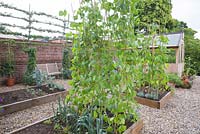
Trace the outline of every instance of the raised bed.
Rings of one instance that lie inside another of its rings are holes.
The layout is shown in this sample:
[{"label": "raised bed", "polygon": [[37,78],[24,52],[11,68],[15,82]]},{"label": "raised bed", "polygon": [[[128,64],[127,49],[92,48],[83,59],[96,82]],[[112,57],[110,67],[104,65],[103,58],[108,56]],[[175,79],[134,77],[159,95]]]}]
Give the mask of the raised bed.
[{"label": "raised bed", "polygon": [[154,108],[160,109],[163,108],[168,101],[172,96],[172,92],[170,91],[168,92],[162,96],[159,100],[154,100],[150,99],[137,96],[135,98],[136,101],[141,104],[144,105]]},{"label": "raised bed", "polygon": [[30,89],[22,89],[14,91],[3,93],[0,94],[0,97],[3,98],[3,103],[2,101],[1,106],[3,110],[4,111],[0,112],[0,116],[8,114],[25,109],[35,106],[47,103],[53,101],[54,101],[61,97],[63,98],[66,96],[67,92],[66,90],[57,90],[59,89],[50,90],[46,88],[41,89],[39,90],[43,90],[38,94],[37,90],[39,89],[35,88],[36,89],[31,88],[31,91],[35,93],[30,93],[32,92],[28,91]]},{"label": "raised bed", "polygon": [[[53,117],[49,117],[49,118],[44,119],[34,123],[21,128],[13,131],[9,133],[12,134],[31,134],[35,133],[40,134],[54,134],[53,127],[52,125],[49,125],[42,123],[46,120],[48,120],[52,118]],[[124,133],[125,134],[140,134],[143,126],[143,122],[144,121],[140,120],[138,121],[128,128]]]},{"label": "raised bed", "polygon": [[140,134],[143,127],[143,122],[144,121],[140,120],[138,121],[128,128],[124,133],[125,134]]}]

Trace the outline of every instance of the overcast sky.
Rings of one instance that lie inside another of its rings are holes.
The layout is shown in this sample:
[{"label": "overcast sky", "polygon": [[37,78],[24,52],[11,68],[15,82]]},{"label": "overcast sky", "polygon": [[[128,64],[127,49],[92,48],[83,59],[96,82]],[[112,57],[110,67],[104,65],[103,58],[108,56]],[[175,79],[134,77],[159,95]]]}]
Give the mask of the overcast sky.
[{"label": "overcast sky", "polygon": [[[59,10],[65,9],[69,11],[67,12],[73,12],[71,11],[77,9],[79,5],[79,0],[0,0],[1,1],[5,3],[12,4],[12,5],[22,9],[28,10],[29,6],[30,3],[31,7],[31,11],[32,10],[40,12],[43,12],[57,16],[59,12]],[[173,8],[172,13],[172,17],[185,22],[189,25],[188,26],[198,31],[197,37],[200,38],[200,0],[172,0]],[[0,23],[2,19],[0,17]],[[0,10],[1,13],[3,11],[1,10]]]},{"label": "overcast sky", "polygon": [[189,25],[188,26],[197,31],[198,31],[197,37],[200,38],[200,0],[172,0],[173,7],[172,12],[172,16],[177,19],[185,22]]}]

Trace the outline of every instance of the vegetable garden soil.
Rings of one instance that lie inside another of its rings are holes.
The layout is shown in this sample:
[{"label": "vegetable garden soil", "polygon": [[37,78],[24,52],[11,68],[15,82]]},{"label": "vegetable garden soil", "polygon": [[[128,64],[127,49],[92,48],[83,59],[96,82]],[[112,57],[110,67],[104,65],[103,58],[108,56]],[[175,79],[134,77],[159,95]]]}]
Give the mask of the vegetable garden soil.
[{"label": "vegetable garden soil", "polygon": [[38,123],[40,124],[36,124],[22,131],[20,131],[16,133],[13,134],[60,134],[57,132],[55,132],[53,128],[54,128],[53,125],[49,125],[42,123]]},{"label": "vegetable garden soil", "polygon": [[64,90],[55,89],[51,89],[53,90],[49,89],[46,85],[43,85],[43,86],[39,88],[37,87],[30,88],[17,90],[15,91],[8,92],[4,93],[0,93],[0,98],[4,99],[3,100],[1,103],[0,101],[0,105],[4,105],[13,103],[26,100],[29,99],[35,98],[46,95],[54,93],[63,91]]}]

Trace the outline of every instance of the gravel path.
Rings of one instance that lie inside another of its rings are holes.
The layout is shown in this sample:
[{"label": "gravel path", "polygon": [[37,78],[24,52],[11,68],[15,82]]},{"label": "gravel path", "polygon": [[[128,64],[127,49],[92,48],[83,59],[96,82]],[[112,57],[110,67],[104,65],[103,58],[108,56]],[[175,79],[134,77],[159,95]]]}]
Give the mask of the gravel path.
[{"label": "gravel path", "polygon": [[[52,107],[56,108],[57,106],[57,100],[56,102],[52,102],[38,106],[27,109],[17,112],[3,116],[0,116],[0,134],[2,134],[13,131],[14,130],[22,127],[35,122],[44,118],[46,118],[53,115],[53,109]],[[3,93],[3,90],[7,91],[19,90],[20,89],[27,88],[27,86],[25,86],[22,84],[18,84],[13,87],[14,88],[9,87],[1,88],[2,90],[1,90]],[[61,80],[57,79],[59,80],[55,80],[55,82],[62,85],[67,89],[71,88],[70,87],[69,82],[71,80]]]},{"label": "gravel path", "polygon": [[143,129],[142,134],[200,134],[200,77],[197,77],[194,81],[193,87],[190,89],[176,89],[175,94],[172,98],[168,103],[165,108],[161,109],[161,110],[150,108],[146,106],[141,106],[140,113],[143,120],[145,124]]},{"label": "gravel path", "polygon": [[[160,110],[147,107],[141,105],[140,111],[141,117],[145,124],[142,131],[142,134],[200,134],[200,77],[197,77],[194,82],[192,89],[176,89],[175,94],[166,106],[166,107]],[[1,117],[0,118],[0,134],[6,133],[39,120],[53,115],[52,105],[56,108],[56,102],[52,102],[50,103],[28,109],[18,112]]]},{"label": "gravel path", "polygon": [[34,107],[21,111],[10,114],[0,117],[0,134],[4,134],[4,133],[13,131],[14,130],[22,127],[35,122],[44,118],[46,118],[53,115],[53,108],[51,107],[56,107],[57,102],[53,102],[49,103]]}]

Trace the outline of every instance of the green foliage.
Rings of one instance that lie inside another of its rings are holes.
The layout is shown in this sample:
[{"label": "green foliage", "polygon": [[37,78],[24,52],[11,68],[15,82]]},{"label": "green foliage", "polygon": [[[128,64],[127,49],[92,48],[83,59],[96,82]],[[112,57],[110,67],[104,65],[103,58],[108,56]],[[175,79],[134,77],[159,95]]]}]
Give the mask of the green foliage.
[{"label": "green foliage", "polygon": [[45,82],[47,83],[47,87],[51,90],[57,89],[62,91],[65,90],[63,85],[58,84],[53,81],[54,79],[54,77],[50,77],[50,75],[46,80]]},{"label": "green foliage", "polygon": [[6,54],[6,58],[5,60],[1,65],[1,72],[0,70],[1,75],[5,75],[9,77],[13,77],[14,73],[14,67],[15,63],[14,58],[14,54],[13,50],[11,46],[12,44],[13,46],[14,42],[13,40],[8,40],[8,44],[7,45],[8,49]]},{"label": "green foliage", "polygon": [[183,85],[183,83],[180,77],[175,74],[168,74],[169,82],[174,83],[176,87],[182,87]]},{"label": "green foliage", "polygon": [[[163,36],[162,35],[159,39],[160,44],[156,39],[153,39],[153,44],[152,42],[152,38],[154,38],[156,36],[154,34],[154,37],[150,36],[145,38],[144,44],[143,44],[138,57],[140,58],[140,62],[139,60],[138,64],[139,67],[138,72],[141,72],[140,73],[137,77],[138,82],[137,80],[136,82],[138,85],[138,95],[140,96],[142,95],[151,99],[153,98],[153,99],[157,100],[159,96],[159,92],[164,90],[168,90],[168,85],[167,87],[168,79],[166,72],[165,73],[166,67],[166,63],[168,59],[167,52],[165,45],[166,44],[168,40]],[[158,48],[154,48],[150,49],[148,44],[152,44],[152,46],[158,46]],[[140,93],[141,90],[145,88],[147,88],[146,92],[143,94]]]},{"label": "green foliage", "polygon": [[63,126],[68,126],[68,130],[70,133],[70,131],[74,133],[78,132],[77,131],[76,128],[76,124],[78,117],[77,113],[75,113],[77,112],[73,110],[68,107],[64,101],[60,101],[62,100],[60,98],[58,102],[58,106],[55,112],[55,109],[54,112],[54,116],[53,121],[54,123],[58,123],[62,125]]},{"label": "green foliage", "polygon": [[59,125],[58,123],[54,125],[54,130],[56,130],[57,131],[62,129],[60,123]]},{"label": "green foliage", "polygon": [[71,70],[70,72],[71,63],[69,51],[68,49],[64,49],[63,53],[62,68],[62,74],[64,79],[71,79]]},{"label": "green foliage", "polygon": [[167,59],[167,63],[176,63],[176,50],[174,49],[168,49],[167,55],[168,61]]},{"label": "green foliage", "polygon": [[42,89],[39,88],[39,89],[30,88],[26,90],[28,92],[32,94],[33,95],[40,95],[41,96],[43,92]]},{"label": "green foliage", "polygon": [[8,76],[8,77],[12,77],[14,73],[14,64],[9,62],[6,62],[1,65],[2,67],[2,74]]},{"label": "green foliage", "polygon": [[66,16],[67,15],[67,11],[65,10],[61,11],[59,11],[59,16]]},{"label": "green foliage", "polygon": [[188,73],[192,75],[195,73],[197,73],[197,75],[200,75],[200,41],[199,39],[195,39],[194,34],[195,36],[196,31],[193,30],[189,28],[187,29],[185,29],[185,39],[184,37],[185,45],[185,68],[186,68],[185,72],[189,71]]},{"label": "green foliage", "polygon": [[[62,129],[63,132],[68,133],[85,134],[86,132],[89,134],[105,134],[105,130],[103,127],[103,120],[104,119],[94,118],[91,113],[91,109],[89,108],[80,115],[75,111],[72,109],[67,105],[66,105],[64,101],[62,101],[59,99],[58,103],[58,107],[56,111],[54,111],[54,117],[53,121],[55,125],[54,127],[57,128],[59,124],[59,129]],[[65,127],[66,126],[68,127]]]},{"label": "green foliage", "polygon": [[47,81],[48,77],[49,76],[45,73],[44,73],[37,69],[36,68],[33,72],[32,77],[35,82],[36,82],[36,86],[41,87],[43,83]]},{"label": "green foliage", "polygon": [[49,120],[46,120],[42,123],[49,125],[53,124],[52,123],[51,119],[47,119]]},{"label": "green foliage", "polygon": [[26,71],[23,77],[23,82],[26,84],[31,85],[35,84],[35,79],[33,78],[33,74],[35,70],[36,64],[36,49],[34,48],[28,48],[24,50],[26,54],[27,52],[28,56],[28,61]]},{"label": "green foliage", "polygon": [[187,76],[193,76],[197,74],[197,70],[199,70],[195,67],[196,65],[197,60],[195,63],[193,59],[193,62],[192,59],[188,56],[189,57],[185,57],[185,65],[184,74]]},{"label": "green foliage", "polygon": [[[73,36],[73,46],[72,50],[73,54],[72,67],[72,89],[67,97],[66,102],[71,109],[81,118],[86,132],[93,132],[93,126],[89,125],[95,123],[89,123],[101,118],[104,122],[103,126],[107,132],[118,133],[122,133],[127,129],[125,122],[128,120],[134,123],[139,118],[136,111],[137,105],[133,99],[136,94],[136,89],[140,88],[146,84],[155,92],[167,89],[168,78],[165,72],[167,58],[166,53],[166,49],[163,44],[167,43],[167,39],[162,36],[154,41],[154,38],[157,32],[157,25],[154,24],[148,29],[149,37],[139,34],[135,35],[135,26],[139,21],[135,15],[137,11],[135,6],[138,1],[122,0],[110,2],[105,0],[99,2],[83,0],[80,7],[75,17],[80,23],[71,23],[71,27],[77,30],[77,34],[67,34],[67,38]],[[150,43],[159,47],[152,51],[149,47]],[[158,97],[158,93],[154,94],[148,95],[155,98]],[[147,71],[143,71],[144,66],[148,66]],[[159,39],[160,44],[156,43]],[[85,112],[87,113],[85,117]]]},{"label": "green foliage", "polygon": [[48,87],[53,90],[56,89],[61,90],[59,91],[64,91],[65,90],[63,85],[58,84],[53,82],[54,83],[49,84],[48,82]]},{"label": "green foliage", "polygon": [[172,19],[171,13],[172,9],[172,5],[171,0],[140,0],[140,2],[138,2],[137,7],[138,13],[138,17],[139,21],[137,25],[136,30],[144,30],[144,32],[149,34],[150,30],[150,25],[155,25],[157,26],[156,30],[158,33],[162,32],[166,32],[166,28],[169,22],[170,23]]},{"label": "green foliage", "polygon": [[[79,20],[80,23],[72,23],[71,27],[77,30],[78,35],[74,35],[73,47],[72,49],[74,57],[72,61],[72,84],[73,88],[70,92],[66,101],[72,103],[71,108],[76,107],[78,115],[82,115],[89,107],[95,108],[90,113],[94,119],[103,118],[109,125],[106,129],[108,132],[111,128],[116,133],[122,133],[122,131],[126,129],[125,121],[129,115],[133,115],[132,122],[135,122],[138,118],[137,114],[135,110],[138,107],[133,99],[136,94],[134,90],[135,86],[134,79],[137,79],[137,70],[135,66],[140,59],[138,57],[138,50],[136,37],[134,29],[136,8],[135,7],[136,1],[123,0],[111,2],[107,1],[108,0],[98,2],[83,0],[79,9],[75,17]],[[111,117],[107,114],[106,110],[110,111],[113,116]]]},{"label": "green foliage", "polygon": [[171,19],[170,21],[169,19],[169,23],[168,21],[166,28],[169,30],[167,31],[174,32],[179,32],[184,30],[184,28],[188,28],[187,24],[185,22],[177,20],[178,19]]},{"label": "green foliage", "polygon": [[84,114],[80,116],[77,120],[77,126],[75,126],[79,129],[78,130],[79,133],[88,132],[88,134],[104,134],[106,133],[104,128],[103,127],[103,118],[94,118],[90,112],[88,111],[87,111],[83,113]]},{"label": "green foliage", "polygon": [[139,91],[138,93],[137,91],[137,96],[144,97],[145,97],[145,95],[143,91]]}]

